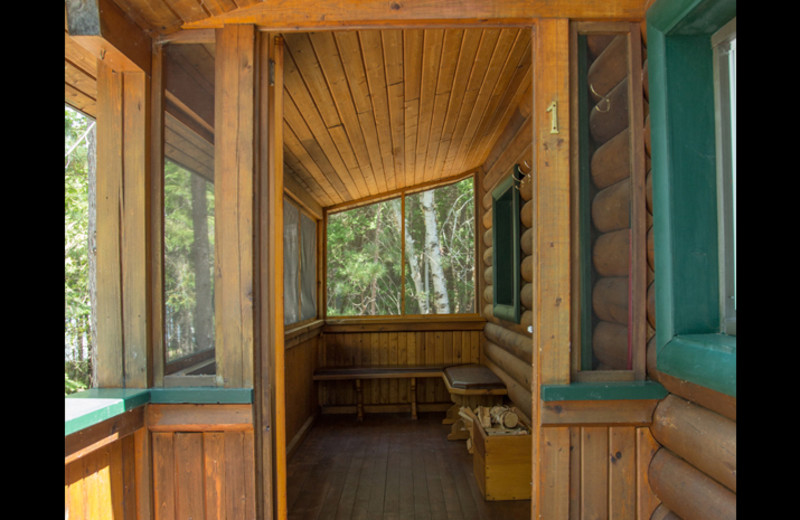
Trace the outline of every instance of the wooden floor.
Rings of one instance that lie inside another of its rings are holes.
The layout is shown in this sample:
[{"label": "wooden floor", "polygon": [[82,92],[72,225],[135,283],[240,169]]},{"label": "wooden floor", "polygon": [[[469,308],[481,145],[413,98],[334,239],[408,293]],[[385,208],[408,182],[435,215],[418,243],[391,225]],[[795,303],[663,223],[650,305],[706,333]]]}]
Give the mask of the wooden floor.
[{"label": "wooden floor", "polygon": [[353,415],[323,415],[318,418],[308,435],[288,462],[288,499],[290,520],[353,519],[377,520],[382,519],[404,520],[408,519],[511,520],[530,518],[530,501],[485,502],[473,476],[471,455],[467,452],[464,441],[446,441],[449,426],[440,424],[444,414],[421,414],[415,422],[407,415],[367,414],[363,423],[357,423]]}]

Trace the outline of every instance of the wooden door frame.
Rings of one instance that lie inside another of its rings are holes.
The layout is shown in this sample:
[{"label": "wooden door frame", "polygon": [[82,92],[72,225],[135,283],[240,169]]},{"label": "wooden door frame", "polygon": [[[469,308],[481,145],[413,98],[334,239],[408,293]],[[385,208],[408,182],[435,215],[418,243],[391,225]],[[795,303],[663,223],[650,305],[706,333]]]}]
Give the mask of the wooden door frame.
[{"label": "wooden door frame", "polygon": [[[482,24],[466,23],[462,20],[434,20],[423,23],[385,22],[395,28],[442,28],[476,26],[527,27],[532,31],[533,119],[534,187],[533,222],[538,222],[534,234],[534,301],[533,351],[532,403],[532,487],[531,518],[543,518],[550,514],[546,504],[560,503],[548,495],[542,480],[546,466],[552,470],[554,461],[540,461],[541,429],[541,385],[570,383],[570,168],[569,17],[559,17],[510,22],[494,20]],[[283,520],[288,516],[286,453],[284,363],[282,212],[283,188],[281,147],[275,145],[280,140],[282,113],[269,113],[268,106],[279,106],[282,89],[282,62],[278,58],[271,73],[267,55],[282,46],[282,41],[263,35],[282,32],[279,27],[258,27],[262,35],[259,91],[262,98],[259,107],[259,128],[273,128],[260,134],[259,149],[268,151],[259,158],[259,172],[270,172],[259,188],[259,255],[264,261],[259,264],[261,312],[259,374],[256,378],[256,426],[263,452],[259,468],[259,501],[264,518]],[[569,470],[559,459],[557,490],[569,490]],[[563,444],[561,452],[569,454],[569,436],[561,436],[557,441]],[[272,384],[263,382],[263,374],[273,375]],[[323,29],[355,29],[353,26],[323,27]],[[547,110],[555,100],[558,111]],[[272,508],[267,503],[267,496],[272,498]],[[558,132],[553,134],[554,117]],[[369,26],[379,30],[381,23]],[[548,436],[548,443],[557,440]]]}]

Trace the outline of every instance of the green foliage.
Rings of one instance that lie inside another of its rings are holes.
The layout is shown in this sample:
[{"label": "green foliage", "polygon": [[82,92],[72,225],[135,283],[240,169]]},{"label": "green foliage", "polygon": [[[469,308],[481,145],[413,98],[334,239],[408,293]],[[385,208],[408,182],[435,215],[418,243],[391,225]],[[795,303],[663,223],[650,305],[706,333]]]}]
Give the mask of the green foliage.
[{"label": "green foliage", "polygon": [[[434,211],[437,228],[435,240],[426,236],[425,217],[418,193],[405,196],[405,227],[410,241],[406,246],[406,258],[403,259],[403,237],[401,217],[401,199],[397,198],[329,215],[327,225],[327,312],[329,316],[420,314],[425,300],[428,312],[432,312],[431,302],[434,296],[429,277],[430,266],[435,257],[440,261],[444,273],[450,313],[466,313],[475,312],[474,270],[475,262],[474,234],[475,230],[473,180],[469,178],[463,181],[434,189]],[[412,262],[420,272],[420,293],[412,280]],[[405,268],[405,297],[401,295],[401,282]],[[435,256],[432,246],[438,248]]]},{"label": "green foliage", "polygon": [[91,367],[90,363],[91,341],[91,306],[88,287],[89,267],[89,240],[88,209],[89,205],[88,160],[86,132],[93,123],[90,119],[65,106],[65,183],[64,187],[65,203],[65,315],[65,392],[72,392],[91,386]]},{"label": "green foliage", "polygon": [[[195,250],[197,241],[193,211],[192,179],[195,174],[168,160],[166,160],[164,172],[164,259],[165,337],[167,344],[167,359],[171,360],[195,352],[198,348],[198,333],[195,320],[198,309],[198,293],[197,289],[198,269],[207,269],[206,277],[213,280],[214,215],[214,197],[213,184],[204,181],[205,201],[205,213],[207,233],[206,239],[209,257],[200,265],[196,265]],[[205,319],[213,320],[213,305],[210,305],[211,315]]]}]

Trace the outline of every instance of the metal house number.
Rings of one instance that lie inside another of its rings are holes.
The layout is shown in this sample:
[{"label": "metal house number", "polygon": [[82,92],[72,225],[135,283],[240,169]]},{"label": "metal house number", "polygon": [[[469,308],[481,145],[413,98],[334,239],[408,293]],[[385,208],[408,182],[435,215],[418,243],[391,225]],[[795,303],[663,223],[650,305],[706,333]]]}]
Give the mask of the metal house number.
[{"label": "metal house number", "polygon": [[546,110],[546,111],[551,113],[551,127],[550,134],[559,134],[558,128],[557,111],[557,101],[553,100],[551,103]]}]

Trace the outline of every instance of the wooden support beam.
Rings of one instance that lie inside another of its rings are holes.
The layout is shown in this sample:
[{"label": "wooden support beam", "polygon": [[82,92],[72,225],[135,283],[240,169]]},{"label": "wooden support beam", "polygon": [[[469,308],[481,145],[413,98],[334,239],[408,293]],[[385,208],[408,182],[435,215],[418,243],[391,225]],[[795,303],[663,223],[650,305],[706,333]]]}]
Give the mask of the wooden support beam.
[{"label": "wooden support beam", "polygon": [[112,0],[66,0],[67,28],[70,36],[111,68],[120,71],[144,71],[149,74],[151,67],[151,40]]},{"label": "wooden support beam", "polygon": [[[532,283],[535,314],[533,319],[532,430],[533,444],[532,487],[532,519],[547,518],[547,514],[561,506],[552,500],[568,500],[568,496],[548,496],[548,472],[552,471],[540,460],[547,460],[545,450],[568,449],[568,443],[562,446],[545,446],[542,429],[541,384],[569,384],[570,368],[570,102],[569,77],[569,21],[563,18],[539,20],[534,29],[533,76],[535,80],[533,106],[533,147],[534,153],[533,222],[538,223],[533,229],[532,251],[534,270]],[[569,471],[568,467],[559,471]]]},{"label": "wooden support beam", "polygon": [[142,71],[118,72],[98,59],[97,174],[97,240],[98,342],[98,385],[102,387],[121,387],[146,388],[152,384],[151,364],[150,307],[149,207],[150,167],[150,78]]},{"label": "wooden support beam", "polygon": [[255,28],[244,25],[226,27],[217,31],[216,62],[216,89],[215,188],[215,316],[217,379],[219,387],[253,387],[254,303],[254,187],[256,162],[255,147]]},{"label": "wooden support beam", "polygon": [[292,2],[262,2],[198,21],[184,24],[183,29],[215,28],[227,24],[253,24],[277,30],[303,31],[326,28],[331,29],[344,28],[351,29],[371,27],[400,26],[410,27],[446,23],[450,25],[533,25],[538,18],[565,17],[572,18],[643,20],[645,3],[640,0],[625,0],[609,3],[592,0],[463,0],[456,2],[412,2],[404,0],[364,0],[357,2],[348,2],[340,0],[296,0]]}]

